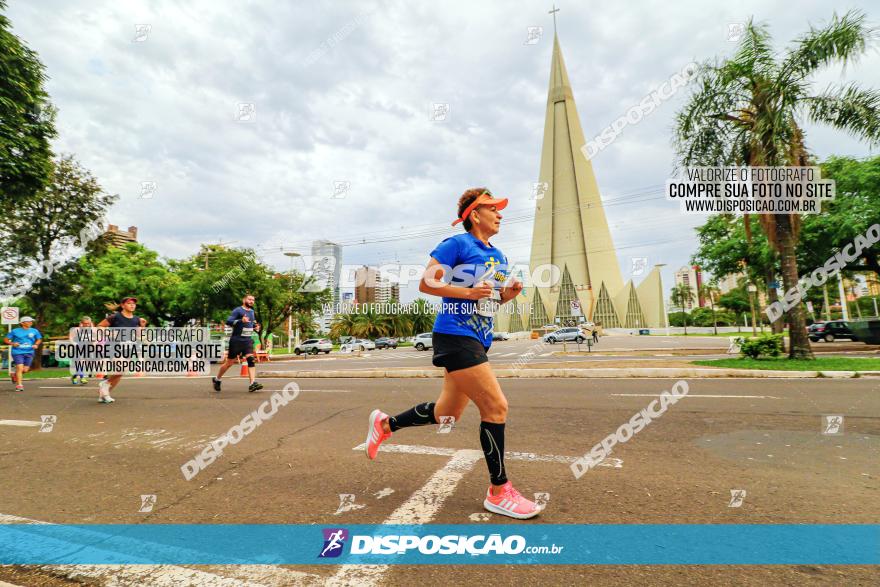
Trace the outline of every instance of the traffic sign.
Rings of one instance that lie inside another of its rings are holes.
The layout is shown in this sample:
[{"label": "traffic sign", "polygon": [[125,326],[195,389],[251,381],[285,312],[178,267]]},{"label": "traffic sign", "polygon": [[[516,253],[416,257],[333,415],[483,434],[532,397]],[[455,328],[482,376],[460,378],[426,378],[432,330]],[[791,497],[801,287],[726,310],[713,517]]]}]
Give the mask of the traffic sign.
[{"label": "traffic sign", "polygon": [[580,302],[577,300],[571,300],[570,303],[571,316],[580,316],[582,315],[581,311]]},{"label": "traffic sign", "polygon": [[2,307],[2,310],[0,310],[0,317],[2,317],[2,324],[8,325],[19,324],[19,307]]}]

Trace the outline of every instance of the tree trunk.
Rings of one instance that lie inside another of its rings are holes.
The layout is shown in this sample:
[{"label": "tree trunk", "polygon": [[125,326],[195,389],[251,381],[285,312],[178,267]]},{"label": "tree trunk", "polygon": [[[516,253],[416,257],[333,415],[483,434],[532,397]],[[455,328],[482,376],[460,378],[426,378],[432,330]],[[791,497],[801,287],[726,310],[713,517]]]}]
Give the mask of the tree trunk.
[{"label": "tree trunk", "polygon": [[[783,281],[785,291],[796,288],[799,277],[796,256],[796,245],[792,229],[791,215],[777,215],[776,219],[778,240]],[[806,319],[804,310],[803,301],[799,301],[787,312],[788,316],[790,345],[789,354],[789,359],[814,359],[806,328]]]},{"label": "tree trunk", "polygon": [[[771,285],[776,279],[774,268],[771,266],[767,268],[765,277],[766,281],[768,306],[769,306],[778,301],[778,296],[776,288]],[[782,333],[784,329],[784,321],[778,320],[771,323],[771,332],[774,334]],[[787,287],[783,291],[787,291]],[[759,311],[759,316],[762,314]]]}]

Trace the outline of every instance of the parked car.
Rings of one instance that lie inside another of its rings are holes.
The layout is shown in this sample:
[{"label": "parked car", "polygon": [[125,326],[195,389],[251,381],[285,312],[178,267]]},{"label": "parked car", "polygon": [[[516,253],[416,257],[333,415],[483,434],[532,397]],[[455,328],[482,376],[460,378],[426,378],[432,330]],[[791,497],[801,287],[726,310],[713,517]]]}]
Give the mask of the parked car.
[{"label": "parked car", "polygon": [[834,320],[832,321],[815,323],[809,326],[808,331],[808,336],[811,341],[817,342],[823,340],[826,342],[832,342],[839,338],[857,340],[853,333],[846,322],[842,320]]},{"label": "parked car", "polygon": [[321,351],[328,355],[331,351],[333,346],[331,340],[327,339],[309,339],[302,342],[294,348],[294,353],[298,355],[305,353],[316,355]]},{"label": "parked car", "polygon": [[501,341],[505,341],[510,339],[510,337],[509,333],[505,332],[493,332],[493,341],[497,340]]},{"label": "parked car", "polygon": [[398,345],[398,341],[396,338],[386,337],[380,337],[375,340],[375,345],[376,349],[392,348],[396,349]]},{"label": "parked car", "polygon": [[543,338],[544,342],[555,344],[556,342],[569,341],[573,341],[578,343],[582,343],[587,339],[584,333],[579,327],[566,327],[547,334]]},{"label": "parked car", "polygon": [[352,345],[353,349],[363,351],[370,350],[374,350],[377,348],[376,344],[372,341],[368,339],[357,339],[349,343]]},{"label": "parked car", "polygon": [[433,347],[432,340],[432,332],[425,333],[419,334],[413,339],[413,345],[415,349],[420,351],[428,349]]}]

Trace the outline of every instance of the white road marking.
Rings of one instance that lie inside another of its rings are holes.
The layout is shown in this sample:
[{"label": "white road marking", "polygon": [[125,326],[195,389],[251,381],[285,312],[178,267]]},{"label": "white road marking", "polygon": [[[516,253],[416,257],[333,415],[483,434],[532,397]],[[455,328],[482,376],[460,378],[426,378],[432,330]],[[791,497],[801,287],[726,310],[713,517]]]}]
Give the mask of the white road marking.
[{"label": "white road marking", "polygon": [[[382,524],[426,524],[431,522],[447,498],[451,495],[465,474],[471,470],[476,462],[483,458],[482,451],[467,449],[455,450],[446,465],[432,475],[427,482],[385,520]],[[360,587],[383,584],[382,577],[389,568],[389,565],[347,565],[341,567],[325,585],[343,586],[356,585]],[[364,450],[362,445],[353,450]]]},{"label": "white road marking", "polygon": [[[229,576],[223,576],[197,569],[174,565],[84,565],[35,565],[35,568],[61,575],[72,580],[93,579],[103,584],[120,586],[133,585],[148,587],[176,587],[180,585],[196,585],[207,587],[278,587],[290,585],[321,585],[326,579],[321,576],[270,565],[212,565],[207,567]],[[12,515],[0,514],[0,524],[51,524],[41,521]]]},{"label": "white road marking", "polygon": [[[700,398],[744,398],[767,399],[782,399],[774,396],[752,395],[703,395],[687,394],[686,397],[693,398],[693,397]],[[632,397],[658,397],[661,395],[656,393],[652,393],[650,394],[610,394],[611,396]]]},{"label": "white road marking", "polygon": [[30,427],[34,426],[38,427],[42,425],[42,422],[38,421],[14,420],[0,420],[0,425],[14,426],[25,427]]},{"label": "white road marking", "polygon": [[[456,449],[418,445],[402,445],[386,444],[379,448],[384,452],[390,452],[444,456],[452,456],[446,465],[431,476],[428,481],[386,519],[382,524],[426,524],[432,521],[448,497],[452,495],[463,476],[473,468],[474,464],[483,458],[482,450]],[[360,587],[382,585],[385,572],[389,569],[389,565],[343,565],[326,584],[337,586],[356,585]],[[558,455],[538,455],[533,453],[507,452],[504,457],[516,460],[528,460],[549,461],[570,463],[577,458]],[[622,468],[622,460],[609,458],[599,465],[617,468]],[[363,451],[364,443],[353,448],[354,451]]]},{"label": "white road marking", "polygon": [[[437,456],[452,456],[460,450],[450,448],[419,445],[386,444],[380,446],[380,452],[436,455]],[[511,451],[506,451],[504,459],[549,462],[571,463],[579,458],[578,456],[550,455]],[[614,468],[622,468],[623,460],[616,458],[606,458],[599,466]],[[365,447],[363,443],[352,449],[356,451],[363,451]],[[482,451],[478,451],[482,455]]]}]

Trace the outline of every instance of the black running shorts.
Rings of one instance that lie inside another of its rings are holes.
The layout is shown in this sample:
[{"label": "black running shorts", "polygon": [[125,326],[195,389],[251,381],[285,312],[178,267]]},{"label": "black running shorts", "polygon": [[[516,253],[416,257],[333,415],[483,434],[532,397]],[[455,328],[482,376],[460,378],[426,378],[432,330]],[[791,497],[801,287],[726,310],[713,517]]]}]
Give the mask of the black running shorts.
[{"label": "black running shorts", "polygon": [[444,368],[449,372],[471,367],[488,362],[487,350],[480,341],[473,337],[461,335],[454,335],[434,332],[432,336],[433,352],[433,365]]},{"label": "black running shorts", "polygon": [[230,339],[227,358],[230,359],[243,358],[254,354],[254,347],[252,339],[242,340],[234,340]]}]

